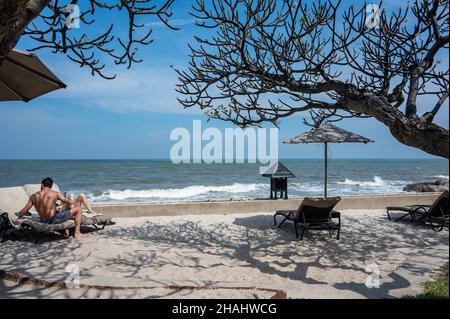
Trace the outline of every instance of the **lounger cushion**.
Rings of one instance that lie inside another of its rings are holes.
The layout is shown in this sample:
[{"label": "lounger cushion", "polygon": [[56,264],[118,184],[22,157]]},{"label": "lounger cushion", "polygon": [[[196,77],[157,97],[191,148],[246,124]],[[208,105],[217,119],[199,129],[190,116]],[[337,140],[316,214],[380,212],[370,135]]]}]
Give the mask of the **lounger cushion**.
[{"label": "lounger cushion", "polygon": [[[28,196],[30,196],[39,191],[40,191],[41,184],[27,184],[23,186],[23,188]],[[57,191],[55,192],[60,192],[60,190],[57,184],[53,184],[52,190]]]},{"label": "lounger cushion", "polygon": [[83,226],[90,226],[98,224],[102,224],[107,222],[111,220],[111,218],[110,217],[106,217],[101,215],[91,217],[83,216],[82,223]]},{"label": "lounger cushion", "polygon": [[69,220],[65,222],[58,224],[49,224],[43,223],[33,218],[29,218],[27,217],[23,218],[19,218],[13,213],[8,213],[8,215],[11,225],[17,229],[19,229],[25,225],[29,226],[33,228],[39,232],[50,233],[55,231],[59,231],[72,228],[76,225],[73,220]]},{"label": "lounger cushion", "polygon": [[3,212],[12,213],[20,211],[25,205],[28,201],[29,197],[25,191],[22,187],[18,186],[19,187],[0,188],[0,211]]},{"label": "lounger cushion", "polygon": [[[14,187],[4,188],[0,188],[0,212],[5,212],[12,213],[20,211],[26,204],[30,196],[36,192],[40,190],[40,184],[29,184],[27,185]],[[59,188],[55,183],[52,189],[59,192]],[[29,211],[35,212],[34,207]]]},{"label": "lounger cushion", "polygon": [[340,197],[317,198],[310,198],[306,197],[302,202],[300,205],[299,209],[300,211],[302,207],[307,206],[322,208],[334,207],[341,199]]},{"label": "lounger cushion", "polygon": [[74,220],[69,220],[62,223],[56,224],[48,224],[44,223],[31,219],[25,218],[23,222],[22,220],[22,225],[25,225],[33,227],[36,231],[45,233],[49,233],[62,230],[69,229],[75,227],[75,223]]},{"label": "lounger cushion", "polygon": [[328,211],[326,210],[331,211],[337,204],[341,199],[340,197],[317,198],[311,198],[305,197],[307,198],[304,198],[295,214],[295,218],[298,219],[300,216],[300,212],[304,211],[306,208],[308,211],[312,211],[316,210],[321,211],[323,210]]}]

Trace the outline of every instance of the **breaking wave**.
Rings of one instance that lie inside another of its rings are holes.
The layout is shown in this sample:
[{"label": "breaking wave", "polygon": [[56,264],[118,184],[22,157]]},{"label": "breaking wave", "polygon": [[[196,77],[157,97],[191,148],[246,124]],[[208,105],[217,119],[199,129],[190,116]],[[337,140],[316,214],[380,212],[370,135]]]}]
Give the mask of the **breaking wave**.
[{"label": "breaking wave", "polygon": [[381,177],[375,176],[374,175],[374,179],[371,181],[357,181],[349,179],[345,179],[344,181],[340,181],[336,182],[336,184],[343,185],[357,186],[364,187],[377,187],[388,186],[388,185],[393,183],[393,181],[385,182]]},{"label": "breaking wave", "polygon": [[125,190],[109,190],[101,194],[97,200],[101,198],[106,199],[122,201],[128,199],[138,198],[145,199],[184,199],[195,198],[202,195],[210,195],[215,193],[240,194],[254,192],[261,188],[267,186],[263,184],[246,184],[234,183],[236,184],[221,186],[207,186],[203,185],[195,186],[190,186],[183,188],[152,189],[144,190],[133,190],[129,189]]},{"label": "breaking wave", "polygon": [[[190,200],[214,200],[264,198],[268,197],[270,188],[269,183],[235,183],[230,185],[216,185],[212,186],[204,185],[193,185],[182,188],[162,188],[135,190],[131,189],[119,190],[109,190],[89,195],[91,201],[98,202],[164,202]],[[368,194],[398,193],[403,191],[403,187],[408,183],[405,181],[386,181],[376,175],[373,180],[363,181],[359,181],[348,179],[341,181],[330,181],[328,187],[329,192],[341,195]],[[315,182],[290,182],[288,186],[288,191],[291,196],[322,196],[324,187],[321,181]]]}]

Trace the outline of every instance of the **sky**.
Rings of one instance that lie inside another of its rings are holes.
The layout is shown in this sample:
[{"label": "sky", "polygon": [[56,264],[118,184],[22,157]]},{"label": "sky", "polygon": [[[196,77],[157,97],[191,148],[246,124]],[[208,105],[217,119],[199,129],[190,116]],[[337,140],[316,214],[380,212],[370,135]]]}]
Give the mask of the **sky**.
[{"label": "sky", "polygon": [[[37,54],[54,73],[68,85],[67,89],[53,92],[27,103],[19,102],[0,102],[0,159],[167,159],[175,142],[170,141],[170,132],[178,126],[192,130],[193,120],[202,120],[203,127],[212,126],[223,130],[232,124],[215,120],[208,123],[206,116],[196,109],[185,109],[177,102],[175,88],[178,78],[173,68],[186,69],[189,54],[188,43],[194,43],[194,36],[200,31],[189,14],[190,1],[175,0],[172,24],[179,27],[180,31],[172,31],[165,27],[154,17],[146,18],[145,23],[154,30],[153,34],[154,44],[140,48],[137,55],[145,60],[129,69],[108,64],[106,70],[118,77],[114,80],[105,80],[99,77],[92,77],[88,69],[79,67],[64,56],[41,50]],[[341,127],[367,137],[377,142],[366,145],[341,144],[331,147],[330,156],[334,158],[433,158],[419,150],[402,145],[393,138],[385,126],[372,119],[350,119],[337,123]],[[279,158],[322,158],[324,149],[319,145],[287,145],[279,143]],[[311,129],[302,123],[306,114],[297,114],[280,121],[279,142]],[[438,114],[438,123],[448,128],[448,106]],[[31,40],[23,38],[16,47],[23,50],[31,47]],[[111,19],[110,15],[100,13],[97,20],[106,25]],[[395,7],[399,4],[392,0],[384,3],[388,7]],[[80,30],[90,27],[82,25]],[[118,29],[119,33],[126,30]]]}]

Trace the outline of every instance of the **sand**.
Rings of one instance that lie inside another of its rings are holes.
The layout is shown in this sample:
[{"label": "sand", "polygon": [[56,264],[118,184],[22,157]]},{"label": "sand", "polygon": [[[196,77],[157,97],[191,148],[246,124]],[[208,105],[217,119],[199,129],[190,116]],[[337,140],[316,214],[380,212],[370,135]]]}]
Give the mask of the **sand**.
[{"label": "sand", "polygon": [[[308,232],[303,241],[296,240],[292,224],[288,224],[280,229],[274,228],[272,214],[217,215],[169,217],[123,218],[114,219],[118,224],[90,234],[88,238],[81,241],[51,237],[37,245],[19,238],[0,244],[0,270],[23,275],[46,282],[64,282],[68,275],[65,271],[68,264],[78,267],[83,288],[73,289],[27,284],[22,285],[10,280],[0,280],[0,297],[5,298],[270,298],[279,290],[285,292],[288,298],[390,298],[419,293],[431,274],[449,260],[448,229],[436,234],[428,227],[407,222],[394,222],[387,220],[384,211],[342,211],[342,231],[340,240],[330,239],[327,232]],[[92,286],[110,286],[104,290]]]}]

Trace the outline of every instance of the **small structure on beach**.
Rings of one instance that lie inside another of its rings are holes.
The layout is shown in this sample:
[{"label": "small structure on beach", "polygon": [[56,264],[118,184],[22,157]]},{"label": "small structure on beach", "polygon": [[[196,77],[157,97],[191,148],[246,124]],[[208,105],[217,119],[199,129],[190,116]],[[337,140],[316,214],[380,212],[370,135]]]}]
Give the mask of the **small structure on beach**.
[{"label": "small structure on beach", "polygon": [[264,177],[270,177],[270,199],[278,199],[278,192],[280,192],[280,198],[288,199],[288,195],[287,178],[295,178],[295,175],[291,172],[281,163],[277,161],[277,163],[270,167],[266,172],[261,175]]}]

